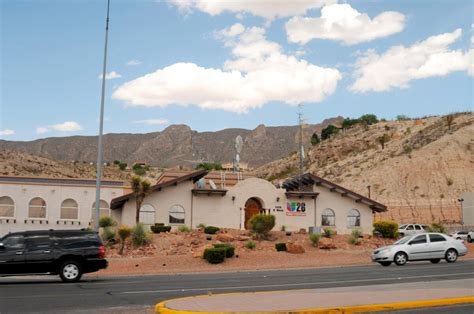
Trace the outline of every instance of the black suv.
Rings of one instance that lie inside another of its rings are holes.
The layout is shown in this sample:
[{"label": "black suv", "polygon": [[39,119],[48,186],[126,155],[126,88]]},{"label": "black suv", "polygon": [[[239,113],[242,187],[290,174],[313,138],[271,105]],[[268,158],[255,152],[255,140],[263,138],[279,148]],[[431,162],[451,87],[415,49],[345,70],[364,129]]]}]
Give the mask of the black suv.
[{"label": "black suv", "polygon": [[50,274],[59,275],[64,282],[74,282],[79,280],[83,273],[94,272],[107,267],[108,263],[105,257],[105,249],[97,233],[92,231],[78,230],[44,230],[40,231],[30,231],[10,233],[0,239],[0,276],[26,274]]}]

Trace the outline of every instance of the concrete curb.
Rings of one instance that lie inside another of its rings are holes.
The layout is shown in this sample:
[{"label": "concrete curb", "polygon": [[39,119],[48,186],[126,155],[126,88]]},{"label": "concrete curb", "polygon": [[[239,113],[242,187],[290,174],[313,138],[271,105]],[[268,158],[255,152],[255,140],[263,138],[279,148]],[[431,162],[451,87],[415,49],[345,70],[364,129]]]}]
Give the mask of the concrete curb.
[{"label": "concrete curb", "polygon": [[166,314],[200,314],[204,313],[213,314],[231,314],[243,313],[266,314],[338,314],[364,312],[370,312],[385,311],[403,309],[423,308],[428,307],[444,306],[474,303],[474,296],[468,296],[470,297],[449,298],[445,299],[423,300],[406,302],[379,304],[349,306],[339,307],[319,308],[285,311],[252,312],[201,312],[181,310],[177,310],[166,308],[166,303],[175,300],[181,300],[195,297],[188,297],[172,299],[156,304],[155,309],[155,313]]}]

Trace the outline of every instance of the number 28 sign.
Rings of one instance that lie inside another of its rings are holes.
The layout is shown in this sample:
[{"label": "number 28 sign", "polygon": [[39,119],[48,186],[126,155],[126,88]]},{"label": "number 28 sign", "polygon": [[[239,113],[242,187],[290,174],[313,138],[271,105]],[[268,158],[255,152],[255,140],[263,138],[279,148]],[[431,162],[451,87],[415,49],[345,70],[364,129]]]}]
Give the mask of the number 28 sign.
[{"label": "number 28 sign", "polygon": [[289,216],[306,216],[306,206],[305,202],[287,202],[287,206],[286,215]]}]

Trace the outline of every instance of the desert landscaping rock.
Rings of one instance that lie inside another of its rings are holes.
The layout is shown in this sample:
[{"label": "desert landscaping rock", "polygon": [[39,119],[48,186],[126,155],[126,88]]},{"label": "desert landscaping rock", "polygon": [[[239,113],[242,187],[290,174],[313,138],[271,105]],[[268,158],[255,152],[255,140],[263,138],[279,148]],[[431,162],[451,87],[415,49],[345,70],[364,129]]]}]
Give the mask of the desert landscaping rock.
[{"label": "desert landscaping rock", "polygon": [[321,238],[319,242],[319,248],[325,250],[335,249],[337,248],[333,240],[334,239],[328,238]]},{"label": "desert landscaping rock", "polygon": [[286,246],[287,248],[287,252],[289,253],[296,254],[300,254],[305,253],[305,249],[300,245],[292,243],[288,243]]},{"label": "desert landscaping rock", "polygon": [[235,241],[235,239],[232,235],[225,233],[220,233],[216,235],[216,240],[223,242],[231,242]]}]

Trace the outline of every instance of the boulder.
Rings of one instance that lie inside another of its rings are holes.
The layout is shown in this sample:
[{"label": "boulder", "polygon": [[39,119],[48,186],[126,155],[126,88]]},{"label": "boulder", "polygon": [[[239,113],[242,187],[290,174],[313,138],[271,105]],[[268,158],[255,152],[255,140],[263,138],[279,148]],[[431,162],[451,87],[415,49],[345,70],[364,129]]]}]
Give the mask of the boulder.
[{"label": "boulder", "polygon": [[305,253],[305,252],[304,248],[300,245],[292,243],[287,243],[287,252],[289,253],[296,254],[300,254]]},{"label": "boulder", "polygon": [[251,237],[242,235],[239,235],[237,238],[238,241],[247,241],[251,239]]},{"label": "boulder", "polygon": [[301,230],[300,228],[298,233],[301,234],[306,234],[306,229],[305,228],[301,228]]},{"label": "boulder", "polygon": [[216,240],[223,242],[230,242],[235,241],[235,239],[232,235],[224,233],[220,233],[216,235]]},{"label": "boulder", "polygon": [[336,249],[336,247],[333,240],[330,238],[321,238],[318,245],[320,249],[325,249],[329,250],[332,249]]}]

